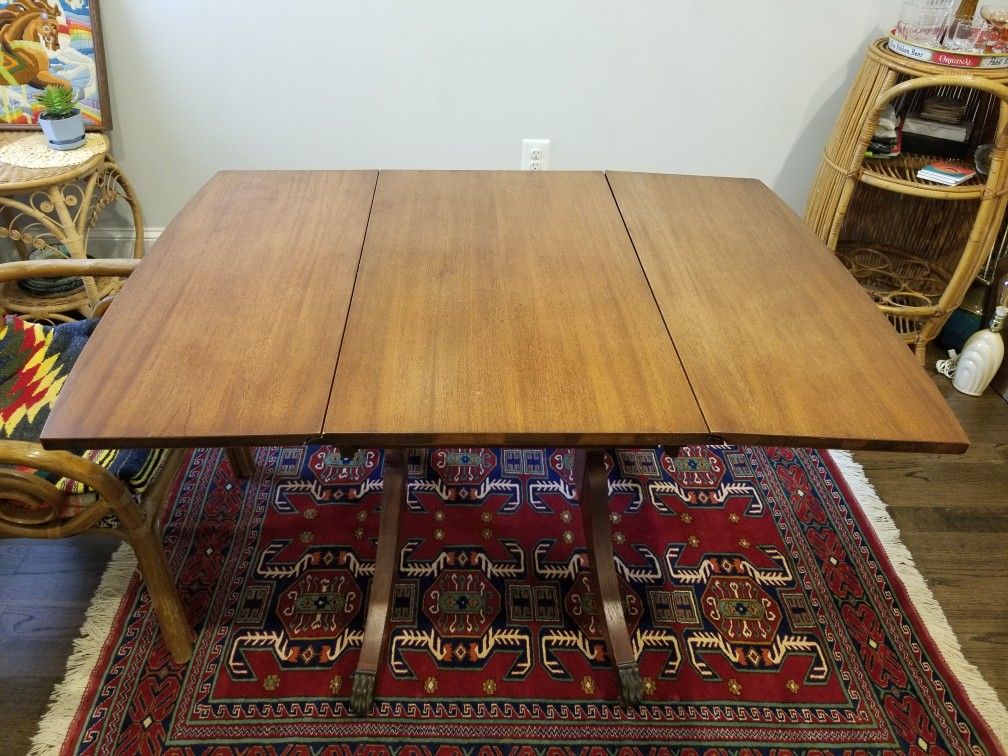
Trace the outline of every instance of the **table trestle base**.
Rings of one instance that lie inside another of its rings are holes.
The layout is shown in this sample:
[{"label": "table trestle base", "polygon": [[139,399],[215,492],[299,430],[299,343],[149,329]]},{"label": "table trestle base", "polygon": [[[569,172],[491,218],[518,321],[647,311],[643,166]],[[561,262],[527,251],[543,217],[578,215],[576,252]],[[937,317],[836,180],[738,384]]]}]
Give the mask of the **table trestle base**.
[{"label": "table trestle base", "polygon": [[402,449],[386,449],[383,470],[383,492],[380,507],[378,544],[373,577],[370,589],[360,658],[353,678],[350,705],[351,711],[358,716],[367,715],[372,705],[377,671],[385,645],[393,582],[396,571],[396,560],[400,514],[405,504],[407,485],[406,451]]},{"label": "table trestle base", "polygon": [[[580,481],[580,502],[593,590],[598,598],[607,653],[619,677],[621,703],[631,706],[641,705],[644,695],[643,684],[629,632],[615,567],[608,493],[608,477],[603,449],[578,449],[575,453],[575,479]],[[399,522],[407,491],[406,451],[402,449],[386,449],[385,454],[377,552],[368,603],[360,658],[352,679],[350,710],[355,715],[366,716],[372,708],[378,667],[385,649],[392,590],[397,564]],[[677,456],[679,449],[669,448],[670,454]]]},{"label": "table trestle base", "polygon": [[225,451],[233,472],[238,478],[248,478],[252,476],[255,466],[252,450],[248,447],[226,447]]},{"label": "table trestle base", "polygon": [[341,460],[350,461],[354,460],[360,450],[360,447],[341,446],[335,449]]},{"label": "table trestle base", "polygon": [[643,697],[643,687],[627,625],[615,567],[608,497],[608,477],[605,466],[605,453],[603,449],[577,450],[575,461],[575,478],[581,481],[580,504],[591,575],[591,584],[598,598],[607,650],[610,659],[618,671],[620,680],[620,696],[623,703],[629,705],[639,705]]}]

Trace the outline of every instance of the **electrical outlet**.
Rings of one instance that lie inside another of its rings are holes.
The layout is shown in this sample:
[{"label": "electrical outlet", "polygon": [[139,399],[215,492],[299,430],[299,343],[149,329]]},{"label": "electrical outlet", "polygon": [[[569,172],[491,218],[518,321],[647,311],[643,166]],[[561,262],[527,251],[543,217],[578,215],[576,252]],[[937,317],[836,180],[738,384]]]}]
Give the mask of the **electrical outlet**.
[{"label": "electrical outlet", "polygon": [[524,139],[522,143],[522,149],[521,170],[549,170],[551,140],[547,139]]}]

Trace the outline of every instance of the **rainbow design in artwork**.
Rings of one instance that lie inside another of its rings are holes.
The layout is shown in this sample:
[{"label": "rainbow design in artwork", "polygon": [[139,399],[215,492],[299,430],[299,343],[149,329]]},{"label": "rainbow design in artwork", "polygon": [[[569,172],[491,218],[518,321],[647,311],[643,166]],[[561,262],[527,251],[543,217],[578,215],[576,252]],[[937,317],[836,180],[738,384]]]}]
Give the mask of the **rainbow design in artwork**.
[{"label": "rainbow design in artwork", "polygon": [[3,61],[0,70],[0,126],[36,124],[40,111],[33,101],[40,89],[49,83],[72,87],[80,102],[80,110],[88,126],[102,127],[107,125],[107,117],[102,106],[101,79],[98,75],[93,8],[97,0],[0,0],[0,56]]}]

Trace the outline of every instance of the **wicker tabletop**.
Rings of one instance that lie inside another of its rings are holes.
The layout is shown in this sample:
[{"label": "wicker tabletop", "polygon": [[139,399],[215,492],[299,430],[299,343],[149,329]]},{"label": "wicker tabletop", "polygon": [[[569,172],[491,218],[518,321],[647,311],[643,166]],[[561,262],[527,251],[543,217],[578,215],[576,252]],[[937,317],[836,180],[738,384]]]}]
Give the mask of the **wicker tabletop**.
[{"label": "wicker tabletop", "polygon": [[[85,162],[74,166],[50,168],[25,168],[0,161],[0,193],[11,193],[71,181],[91,171],[104,160],[108,149],[108,138],[102,135],[106,151],[96,154]],[[18,131],[14,132],[0,132],[0,148],[30,135],[35,132]]]}]

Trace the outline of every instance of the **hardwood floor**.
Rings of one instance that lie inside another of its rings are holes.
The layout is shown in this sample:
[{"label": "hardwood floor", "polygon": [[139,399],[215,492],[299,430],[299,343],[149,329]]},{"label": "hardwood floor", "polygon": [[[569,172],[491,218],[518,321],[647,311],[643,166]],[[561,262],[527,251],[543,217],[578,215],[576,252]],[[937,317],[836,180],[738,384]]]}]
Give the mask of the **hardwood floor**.
[{"label": "hardwood floor", "polygon": [[[920,572],[924,575],[960,641],[966,658],[976,665],[1004,703],[1008,703],[1008,404],[990,389],[978,399],[957,393],[943,376],[932,376],[970,437],[971,447],[963,457],[885,453],[855,454],[889,510]],[[932,366],[940,354],[929,350],[928,364]]]},{"label": "hardwood floor", "polygon": [[62,680],[73,640],[78,635],[85,613],[107,563],[118,544],[114,538],[83,536],[62,541],[0,540],[0,702],[0,752],[7,754],[26,753],[38,721],[46,709],[49,696],[55,684]]},{"label": "hardwood floor", "polygon": [[[856,455],[889,508],[918,566],[940,602],[970,661],[976,664],[1004,702],[1008,700],[1008,405],[991,391],[976,399],[956,393],[946,378],[934,377],[970,437],[973,446],[963,457],[870,453]],[[117,541],[98,537],[82,537],[60,542],[0,540],[0,703],[0,751],[5,754],[25,753],[53,686],[63,677],[65,662],[99,578]]]}]

